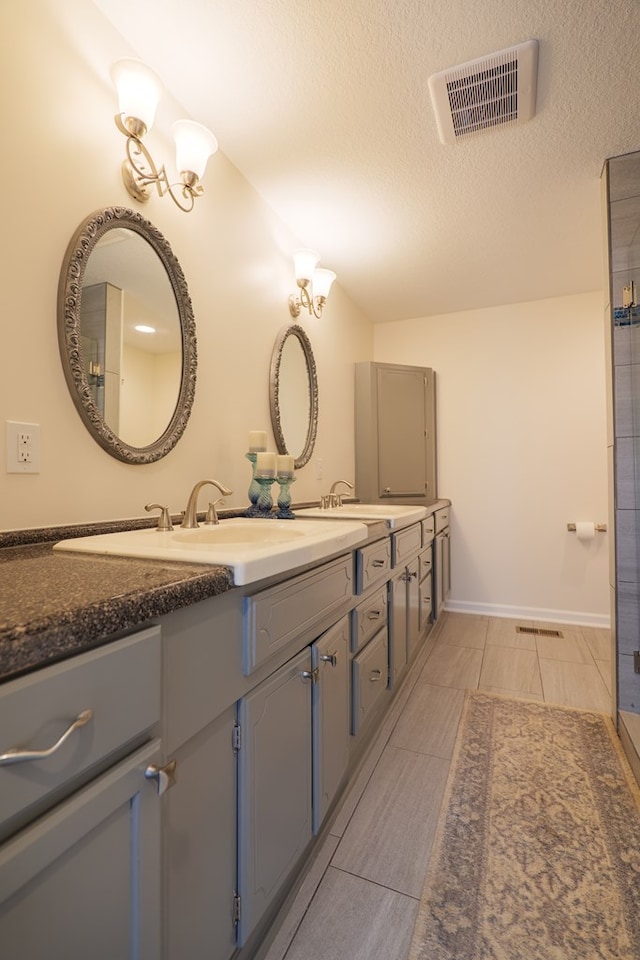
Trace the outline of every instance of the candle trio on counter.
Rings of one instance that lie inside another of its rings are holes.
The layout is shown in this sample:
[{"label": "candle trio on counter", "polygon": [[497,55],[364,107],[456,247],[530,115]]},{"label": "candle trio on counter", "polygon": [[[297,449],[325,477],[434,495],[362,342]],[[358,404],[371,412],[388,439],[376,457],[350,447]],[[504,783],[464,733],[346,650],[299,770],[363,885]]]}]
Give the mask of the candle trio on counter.
[{"label": "candle trio on counter", "polygon": [[[278,455],[267,450],[267,431],[254,430],[249,432],[249,450],[246,456],[252,464],[252,478],[249,490],[250,505],[245,516],[284,519],[294,519],[294,515],[290,508],[291,499],[289,486],[295,481],[294,472],[294,457],[290,455]],[[277,481],[280,488],[277,513],[272,513],[273,503],[271,493],[271,485]]]}]

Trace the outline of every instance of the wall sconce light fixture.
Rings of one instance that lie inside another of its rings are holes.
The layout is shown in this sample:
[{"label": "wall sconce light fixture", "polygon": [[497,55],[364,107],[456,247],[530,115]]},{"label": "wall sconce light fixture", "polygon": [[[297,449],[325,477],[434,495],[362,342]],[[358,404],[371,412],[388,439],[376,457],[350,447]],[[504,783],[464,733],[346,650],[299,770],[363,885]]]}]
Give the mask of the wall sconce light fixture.
[{"label": "wall sconce light fixture", "polygon": [[188,212],[194,207],[195,198],[203,193],[201,182],[208,159],[219,148],[215,137],[204,125],[188,120],[180,120],[173,124],[172,130],[176,146],[176,164],[181,181],[171,185],[164,165],[158,168],[142,140],[153,125],[156,109],[162,93],[162,84],[156,74],[142,62],[131,59],[122,59],[112,65],[111,74],[119,98],[119,112],[115,117],[116,126],[126,138],[126,157],[122,165],[123,181],[130,195],[140,202],[148,201],[153,184],[161,197],[168,193],[181,210]]},{"label": "wall sconce light fixture", "polygon": [[322,315],[323,308],[336,275],[333,271],[323,268],[318,268],[319,256],[315,251],[307,249],[300,249],[294,255],[294,260],[296,281],[299,288],[299,294],[292,294],[289,298],[289,309],[293,318],[297,318],[303,306],[309,313],[319,319]]}]

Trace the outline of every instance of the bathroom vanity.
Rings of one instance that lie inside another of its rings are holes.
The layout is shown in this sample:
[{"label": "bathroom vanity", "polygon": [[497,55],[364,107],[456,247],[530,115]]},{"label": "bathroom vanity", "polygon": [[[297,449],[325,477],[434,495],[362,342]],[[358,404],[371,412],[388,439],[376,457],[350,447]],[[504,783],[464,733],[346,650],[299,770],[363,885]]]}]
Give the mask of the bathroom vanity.
[{"label": "bathroom vanity", "polygon": [[[129,604],[127,591],[87,603],[76,631],[61,613],[43,611],[41,624],[0,624],[0,810],[0,936],[9,956],[40,960],[63,946],[65,958],[198,960],[252,957],[273,927],[282,904],[305,865],[417,653],[430,634],[433,617],[431,581],[436,514],[447,502],[436,501],[419,521],[397,530],[380,521],[368,521],[363,541],[320,562],[242,586],[234,586],[224,568],[56,553],[44,545],[13,549],[23,577],[32,558],[54,578],[57,567],[68,585],[85,578],[94,585],[102,572],[128,580],[136,602]],[[11,576],[12,560],[0,561],[0,590]],[[26,750],[49,754],[12,763]]]}]

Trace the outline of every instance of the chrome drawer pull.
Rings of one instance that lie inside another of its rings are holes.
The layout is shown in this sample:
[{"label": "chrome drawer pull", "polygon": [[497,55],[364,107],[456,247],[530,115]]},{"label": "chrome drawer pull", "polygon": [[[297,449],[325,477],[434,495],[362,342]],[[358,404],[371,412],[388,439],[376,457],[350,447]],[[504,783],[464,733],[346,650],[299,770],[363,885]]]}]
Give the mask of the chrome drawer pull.
[{"label": "chrome drawer pull", "polygon": [[320,655],[319,659],[324,662],[330,663],[332,667],[336,667],[338,662],[337,651],[329,655]]},{"label": "chrome drawer pull", "polygon": [[381,568],[386,566],[386,560],[381,559],[377,559],[372,561],[372,566],[376,568]]},{"label": "chrome drawer pull", "polygon": [[158,796],[162,796],[169,788],[175,785],[177,778],[176,770],[177,764],[176,760],[171,760],[165,766],[161,767],[154,764],[149,765],[145,771],[145,778],[149,780],[155,780],[157,785],[157,790]]},{"label": "chrome drawer pull", "polygon": [[381,618],[382,612],[381,610],[370,610],[367,614],[368,620],[377,620]]},{"label": "chrome drawer pull", "polygon": [[317,667],[310,671],[302,671],[301,675],[302,681],[311,680],[313,685],[318,682],[319,676],[319,671]]},{"label": "chrome drawer pull", "polygon": [[380,669],[374,669],[371,673],[369,678],[370,682],[377,682],[381,680],[382,674]]},{"label": "chrome drawer pull", "polygon": [[8,765],[23,762],[48,758],[58,750],[75,730],[84,726],[93,718],[93,709],[88,709],[81,712],[61,736],[56,743],[46,750],[27,750],[20,748],[12,748],[0,756],[0,765]]}]

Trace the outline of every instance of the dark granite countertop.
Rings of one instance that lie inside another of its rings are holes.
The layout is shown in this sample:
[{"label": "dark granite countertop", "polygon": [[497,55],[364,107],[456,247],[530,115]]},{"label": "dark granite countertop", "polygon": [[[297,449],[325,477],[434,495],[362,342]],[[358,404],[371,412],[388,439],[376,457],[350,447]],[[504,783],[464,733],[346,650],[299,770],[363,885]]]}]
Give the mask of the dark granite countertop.
[{"label": "dark granite countertop", "polygon": [[226,567],[54,552],[52,542],[0,548],[0,682],[54,661],[83,651],[150,619],[224,592],[233,587],[231,572]]}]

